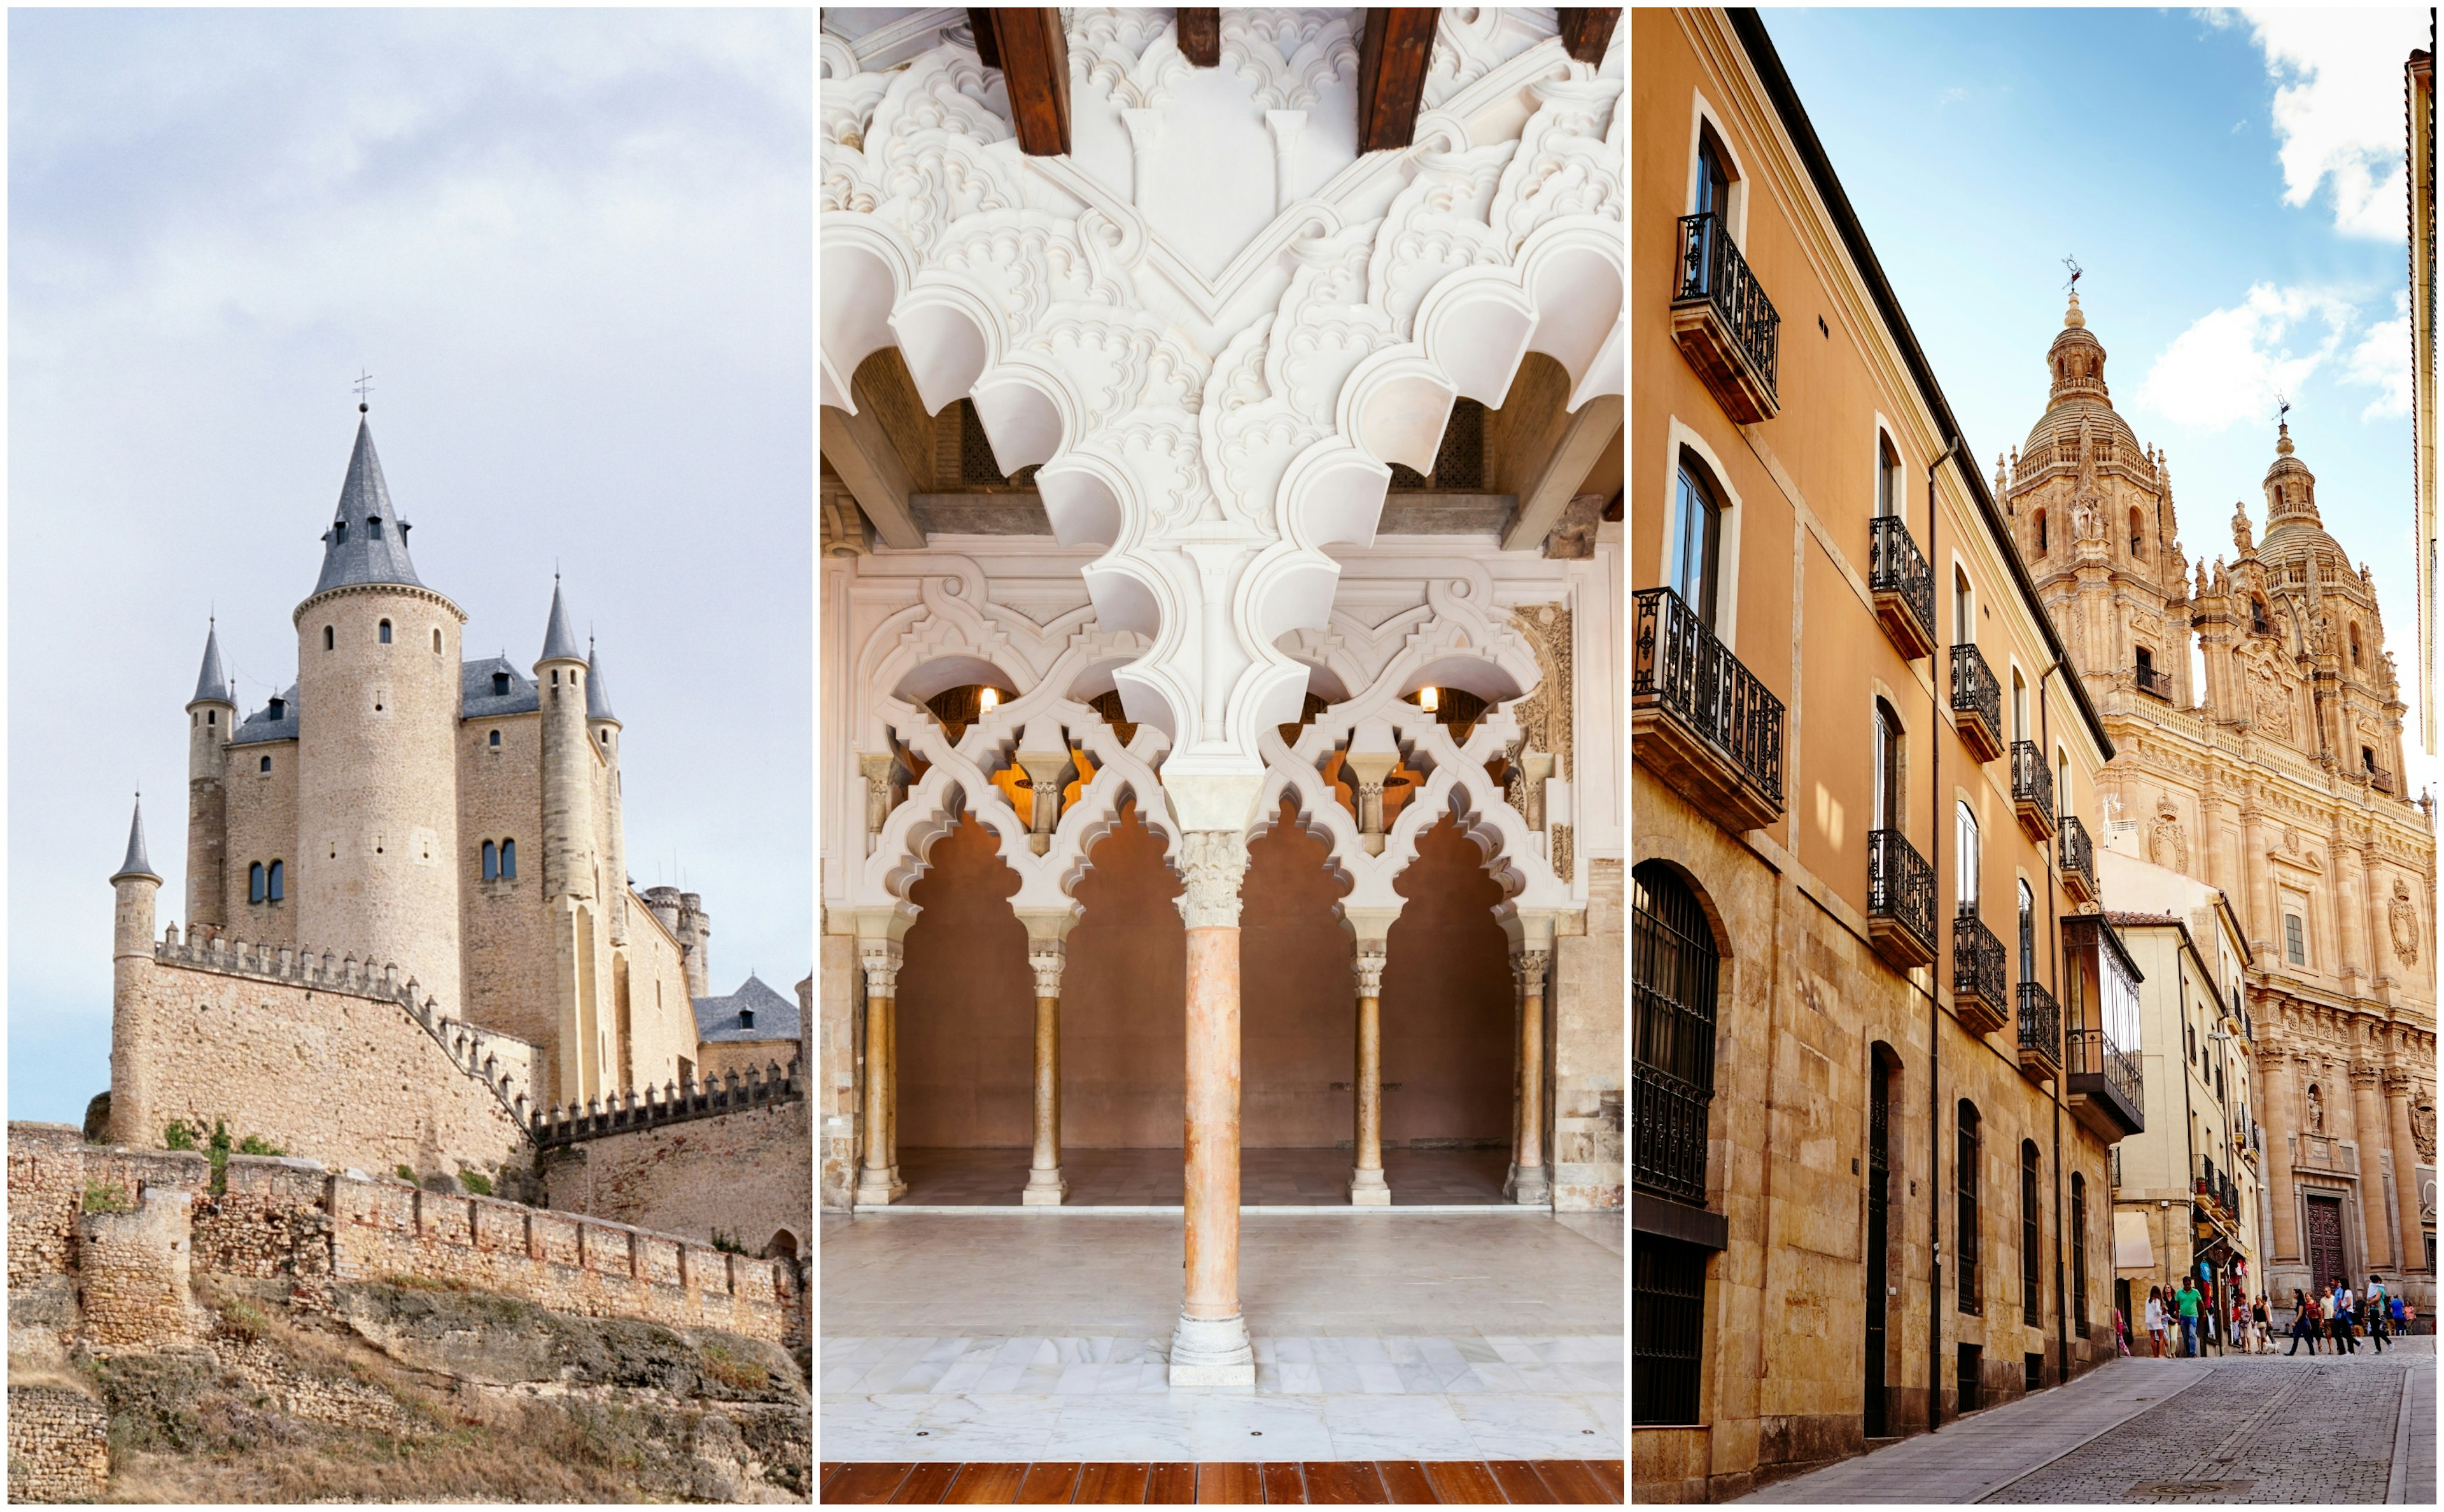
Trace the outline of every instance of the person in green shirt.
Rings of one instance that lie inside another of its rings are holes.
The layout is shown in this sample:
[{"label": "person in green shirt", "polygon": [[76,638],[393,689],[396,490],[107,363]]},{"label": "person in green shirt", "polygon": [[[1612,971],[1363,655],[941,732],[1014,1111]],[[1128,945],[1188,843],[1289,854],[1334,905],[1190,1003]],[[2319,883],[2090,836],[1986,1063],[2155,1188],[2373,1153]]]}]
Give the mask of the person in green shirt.
[{"label": "person in green shirt", "polygon": [[2185,1276],[2176,1300],[2183,1337],[2183,1357],[2196,1357],[2198,1354],[2198,1323],[2201,1297],[2193,1279]]}]

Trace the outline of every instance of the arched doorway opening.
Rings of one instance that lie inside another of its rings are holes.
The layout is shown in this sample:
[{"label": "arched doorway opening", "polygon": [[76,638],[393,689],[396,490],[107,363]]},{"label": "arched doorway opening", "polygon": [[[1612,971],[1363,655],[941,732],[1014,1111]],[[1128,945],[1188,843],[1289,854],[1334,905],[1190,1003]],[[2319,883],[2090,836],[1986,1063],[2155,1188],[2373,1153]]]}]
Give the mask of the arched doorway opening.
[{"label": "arched doorway opening", "polygon": [[1025,1184],[1031,1138],[1033,1000],[1025,930],[1007,903],[1019,880],[1000,858],[998,836],[970,815],[931,846],[927,871],[910,889],[909,901],[920,911],[905,936],[895,1014],[898,1085],[895,1140],[908,1191],[902,1202],[1016,1202]]},{"label": "arched doorway opening", "polygon": [[1416,855],[1394,884],[1406,902],[1388,933],[1381,1009],[1384,1168],[1395,1204],[1499,1202],[1510,1153],[1515,1096],[1517,1003],[1507,937],[1492,913],[1504,896],[1477,847],[1446,817],[1421,835]]},{"label": "arched doorway opening", "polygon": [[1243,1203],[1257,1204],[1346,1203],[1353,1143],[1356,1012],[1350,935],[1334,915],[1334,905],[1345,889],[1328,869],[1329,846],[1299,824],[1295,804],[1286,797],[1268,827],[1251,839],[1241,891],[1241,1187]]}]

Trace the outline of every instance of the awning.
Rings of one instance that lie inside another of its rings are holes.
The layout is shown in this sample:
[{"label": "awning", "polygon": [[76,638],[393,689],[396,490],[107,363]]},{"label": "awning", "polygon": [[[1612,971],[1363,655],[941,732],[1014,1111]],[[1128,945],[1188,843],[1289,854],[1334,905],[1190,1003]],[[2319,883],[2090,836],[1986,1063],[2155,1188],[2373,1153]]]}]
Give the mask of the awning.
[{"label": "awning", "polygon": [[2147,1215],[2138,1211],[2124,1211],[2114,1214],[2115,1269],[2151,1269],[2155,1266]]}]

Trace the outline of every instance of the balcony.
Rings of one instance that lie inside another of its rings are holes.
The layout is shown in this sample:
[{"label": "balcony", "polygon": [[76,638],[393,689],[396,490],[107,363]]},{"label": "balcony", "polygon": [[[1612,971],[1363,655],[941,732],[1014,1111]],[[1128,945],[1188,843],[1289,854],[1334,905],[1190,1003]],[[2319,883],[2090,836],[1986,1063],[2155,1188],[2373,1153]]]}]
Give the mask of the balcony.
[{"label": "balcony", "polygon": [[2073,1028],[2064,1036],[2067,1105],[2073,1116],[2108,1144],[2144,1132],[2142,1077],[2136,1060],[2117,1047],[2100,1029]]},{"label": "balcony", "polygon": [[1766,826],[1783,814],[1784,707],[1672,591],[1657,587],[1635,595],[1635,645],[1632,687],[1634,763],[1665,781],[1723,826],[1736,832]]},{"label": "balcony", "polygon": [[1870,584],[1877,613],[1887,635],[1907,660],[1930,655],[1935,647],[1935,591],[1933,570],[1916,546],[1900,516],[1879,516],[1871,521]]},{"label": "balcony", "polygon": [[2060,820],[2059,858],[2064,889],[2075,904],[2083,905],[2097,901],[2101,894],[2096,876],[2092,843],[2083,823],[2075,815],[2063,815]]},{"label": "balcony", "polygon": [[1869,834],[1870,889],[1868,914],[1871,945],[1889,962],[1905,969],[1933,964],[1935,959],[1935,889],[1934,870],[1898,830],[1876,830]]},{"label": "balcony", "polygon": [[2040,983],[2029,981],[2018,985],[2018,1060],[2023,1074],[2040,1085],[2058,1077],[2061,1071],[2060,1009],[2051,993]]},{"label": "balcony", "polygon": [[1675,339],[1723,409],[1734,421],[1750,424],[1777,415],[1778,315],[1716,214],[1705,213],[1679,218],[1679,269],[1672,307]]},{"label": "balcony", "polygon": [[2173,678],[2169,671],[2157,670],[2146,664],[2139,664],[2134,668],[2134,686],[2141,692],[2168,702],[2175,697]]},{"label": "balcony", "polygon": [[2006,986],[2005,952],[2002,943],[1972,911],[1956,914],[1953,933],[1953,1003],[1956,1015],[1972,1033],[1982,1036],[2004,1028],[2009,1021],[2010,1006]]},{"label": "balcony", "polygon": [[2010,750],[2012,790],[2015,813],[2022,829],[2030,839],[2041,842],[2052,837],[2056,830],[2051,775],[2041,748],[2032,741],[2013,741]]},{"label": "balcony", "polygon": [[1952,649],[1951,707],[1955,715],[1955,728],[1980,764],[2002,757],[2006,749],[2000,714],[2000,688],[1979,649],[1974,644],[1955,644]]},{"label": "balcony", "polygon": [[2380,767],[2370,766],[2365,769],[2367,779],[2371,786],[2378,791],[2394,796],[2399,796],[2399,789],[2395,773]]}]

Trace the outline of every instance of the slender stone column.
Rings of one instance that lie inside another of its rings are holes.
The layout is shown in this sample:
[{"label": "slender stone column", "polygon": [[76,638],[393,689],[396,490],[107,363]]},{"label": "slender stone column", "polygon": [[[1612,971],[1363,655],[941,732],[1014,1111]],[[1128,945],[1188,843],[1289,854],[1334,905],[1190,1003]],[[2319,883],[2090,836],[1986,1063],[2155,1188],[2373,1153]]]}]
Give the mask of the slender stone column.
[{"label": "slender stone column", "polygon": [[884,1075],[885,1097],[882,1141],[895,1196],[904,1193],[905,1185],[900,1176],[897,1153],[897,1118],[898,1104],[898,1090],[897,1045],[897,1003],[896,990],[884,1003]]},{"label": "slender stone column", "polygon": [[2416,1171],[2420,1162],[2411,1119],[2412,1074],[2404,1068],[2388,1068],[2384,1075],[2384,1090],[2390,1115],[2390,1131],[2396,1178],[2396,1196],[2403,1254],[2399,1268],[2406,1273],[2427,1270]]},{"label": "slender stone column", "polygon": [[1240,1190],[1240,1062],[1239,888],[1249,861],[1244,830],[1187,831],[1179,853],[1187,887],[1179,903],[1186,925],[1186,944],[1185,1301],[1173,1339],[1169,1372],[1171,1385],[1253,1385],[1256,1367],[1236,1288]]},{"label": "slender stone column", "polygon": [[1033,1151],[1029,1178],[1021,1197],[1024,1206],[1060,1206],[1065,1198],[1065,1182],[1061,1169],[1059,1023],[1061,985],[1065,964],[1065,938],[1075,915],[1065,913],[1021,913],[1028,931],[1028,961],[1035,982],[1035,1015],[1033,1104]]},{"label": "slender stone column", "polygon": [[1390,1206],[1390,1192],[1381,1169],[1381,1081],[1379,1004],[1381,978],[1388,957],[1383,940],[1360,940],[1355,960],[1358,980],[1354,1158],[1350,1193],[1352,1206]]},{"label": "slender stone column", "polygon": [[1521,1071],[1519,1139],[1514,1200],[1523,1205],[1541,1205],[1550,1201],[1550,1185],[1542,1151],[1545,983],[1550,950],[1530,948],[1518,952],[1513,959],[1521,991],[1519,1057]]},{"label": "slender stone column", "polygon": [[864,1093],[864,1155],[854,1201],[857,1206],[886,1206],[905,1190],[890,1152],[892,1011],[897,972],[901,963],[901,949],[898,942],[861,940],[860,959],[866,980],[866,1032]]},{"label": "slender stone column", "polygon": [[2274,918],[2271,899],[2266,888],[2266,865],[2260,815],[2253,793],[2244,797],[2241,811],[2244,837],[2243,860],[2246,895],[2244,925],[2253,953],[2280,960],[2280,921]]},{"label": "slender stone column", "polygon": [[2386,1195],[2379,1154],[2388,1142],[2380,1106],[2379,1067],[2360,1061],[2349,1066],[2349,1076],[2354,1097],[2353,1134],[2356,1143],[2359,1172],[2362,1272],[2379,1267],[2392,1251],[2385,1220]]},{"label": "slender stone column", "polygon": [[2299,1240],[2296,1208],[2292,1138],[2301,1129],[2299,1083],[2300,1061],[2286,1053],[2268,1055],[2260,1069],[2268,1107],[2267,1126],[2274,1241],[2274,1260],[2299,1262],[2305,1259]]}]

